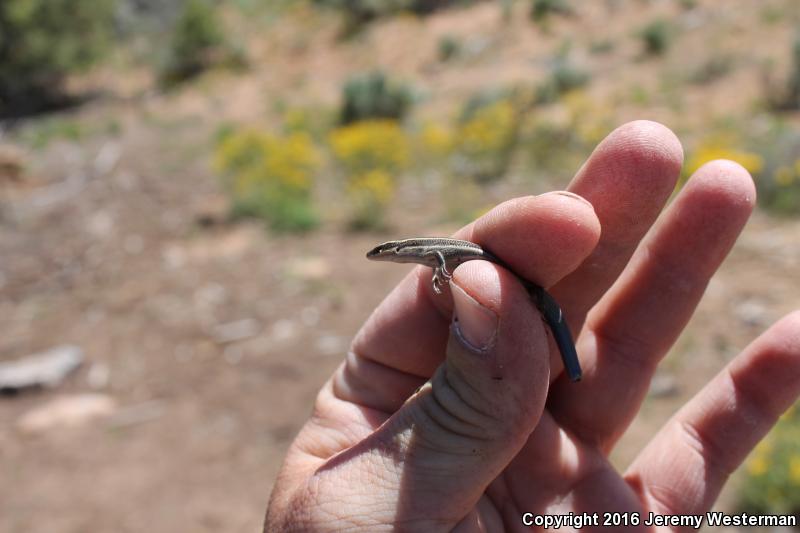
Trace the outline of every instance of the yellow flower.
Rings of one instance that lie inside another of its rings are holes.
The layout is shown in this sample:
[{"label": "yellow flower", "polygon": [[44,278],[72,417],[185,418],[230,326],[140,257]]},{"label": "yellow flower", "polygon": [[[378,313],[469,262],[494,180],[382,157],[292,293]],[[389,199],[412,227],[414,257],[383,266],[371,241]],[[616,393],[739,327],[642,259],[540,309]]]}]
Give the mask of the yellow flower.
[{"label": "yellow flower", "polygon": [[710,144],[701,144],[687,161],[686,168],[687,174],[691,175],[702,166],[711,161],[718,159],[726,159],[734,161],[741,165],[752,174],[758,174],[763,170],[764,164],[763,158],[758,154],[712,143]]},{"label": "yellow flower", "polygon": [[423,146],[424,150],[435,156],[445,156],[453,149],[453,137],[451,131],[440,125],[429,123],[424,125],[420,135],[420,139]]},{"label": "yellow flower", "polygon": [[747,465],[747,470],[751,475],[756,476],[760,476],[765,474],[768,470],[769,464],[766,458],[761,454],[757,454],[752,456]]},{"label": "yellow flower", "polygon": [[300,190],[310,189],[314,170],[318,163],[318,157],[308,134],[296,133],[284,138],[269,138],[265,144],[265,174],[273,176],[276,181],[288,187]]},{"label": "yellow flower", "polygon": [[375,169],[359,175],[352,176],[348,183],[347,190],[351,196],[359,196],[361,201],[374,202],[384,205],[390,200],[394,190],[394,181],[390,174],[383,170]]},{"label": "yellow flower", "polygon": [[794,173],[791,167],[785,166],[781,166],[774,172],[774,179],[777,184],[781,186],[787,186],[791,185],[794,180]]},{"label": "yellow flower", "polygon": [[369,120],[355,123],[335,129],[330,136],[330,142],[332,150],[336,158],[347,171],[353,174],[358,174],[374,169],[382,169],[388,171],[398,170],[407,166],[410,160],[410,149],[408,140],[397,122],[390,120]]},{"label": "yellow flower", "polygon": [[514,109],[511,103],[505,99],[479,109],[460,128],[458,138],[459,149],[464,153],[475,157],[488,156],[494,156],[508,148],[510,144],[514,139],[514,135],[517,124]]},{"label": "yellow flower", "polygon": [[274,136],[254,130],[246,130],[227,136],[217,147],[214,160],[216,169],[225,176],[233,194],[240,198],[267,190],[282,191],[278,194],[308,194],[313,186],[313,178],[319,164],[319,157],[308,134],[297,133],[282,137]]},{"label": "yellow flower", "polygon": [[790,458],[789,467],[789,477],[793,484],[800,485],[800,455],[795,455]]},{"label": "yellow flower", "polygon": [[283,122],[285,131],[290,132],[307,132],[310,128],[310,113],[306,110],[299,108],[290,108],[284,113]]}]

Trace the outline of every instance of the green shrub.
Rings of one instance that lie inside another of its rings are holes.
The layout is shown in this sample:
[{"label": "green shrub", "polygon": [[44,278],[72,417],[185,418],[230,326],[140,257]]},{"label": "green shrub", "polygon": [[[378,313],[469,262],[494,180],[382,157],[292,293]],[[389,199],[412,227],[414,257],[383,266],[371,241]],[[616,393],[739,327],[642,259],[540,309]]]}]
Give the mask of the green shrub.
[{"label": "green shrub", "polygon": [[166,60],[160,71],[161,82],[167,86],[176,84],[192,78],[210,67],[224,64],[240,66],[245,62],[243,53],[233,49],[226,39],[218,18],[217,10],[210,0],[187,0],[172,32]]},{"label": "green shrub", "polygon": [[608,39],[602,39],[591,42],[589,48],[589,52],[594,55],[603,55],[608,54],[614,50],[615,44],[612,40]]},{"label": "green shrub", "polygon": [[759,204],[764,208],[776,214],[800,216],[800,135],[791,131],[772,133],[774,134],[762,140],[763,145],[761,149],[765,163],[763,170],[759,175],[755,176]]},{"label": "green shrub", "polygon": [[529,167],[548,174],[549,178],[569,179],[565,174],[565,170],[573,167],[586,152],[586,148],[577,137],[577,133],[574,128],[539,119],[532,126],[520,144],[524,148],[525,154]]},{"label": "green shrub", "polygon": [[789,79],[788,86],[788,95],[787,99],[789,104],[795,109],[800,108],[800,34],[794,40],[792,52],[792,72]]},{"label": "green shrub", "polygon": [[405,12],[411,12],[419,14],[426,14],[451,5],[470,3],[470,0],[314,0],[315,4],[339,10],[345,14],[349,27],[356,29],[365,23],[378,18]]},{"label": "green shrub", "polygon": [[571,15],[573,12],[568,0],[533,0],[531,5],[530,14],[531,17],[534,21],[539,22],[543,21],[551,15]]},{"label": "green shrub", "polygon": [[732,56],[726,55],[712,57],[703,63],[693,72],[689,75],[689,81],[694,84],[701,85],[708,84],[718,80],[726,75],[731,71],[734,62]]},{"label": "green shrub", "polygon": [[662,19],[657,19],[648,24],[638,33],[643,43],[645,53],[649,55],[661,55],[665,53],[671,42],[672,30],[668,22]]},{"label": "green shrub", "polygon": [[795,110],[800,109],[800,33],[796,36],[792,46],[791,71],[788,79],[786,83],[786,87],[782,94],[770,95],[770,102],[773,108],[779,110]]},{"label": "green shrub", "polygon": [[472,177],[481,182],[487,182],[502,177],[509,167],[519,136],[522,119],[524,112],[519,91],[496,91],[477,95],[469,100],[464,106],[455,135],[454,144],[454,161],[457,173]]},{"label": "green shrub", "polygon": [[99,58],[109,41],[109,35],[114,9],[114,0],[1,0],[0,5],[0,115],[19,115],[39,111],[66,101],[61,91],[61,83],[66,75],[83,69]]},{"label": "green shrub", "polygon": [[739,492],[739,506],[741,511],[757,514],[800,514],[800,410],[795,406],[788,411],[765,439],[758,444],[746,463],[744,477]]},{"label": "green shrub", "polygon": [[337,128],[332,131],[329,138],[331,150],[344,175],[345,191],[350,208],[350,225],[352,229],[361,230],[377,229],[383,227],[386,208],[393,199],[399,173],[407,167],[411,160],[410,144],[406,134],[396,121],[383,119],[361,121]]},{"label": "green shrub", "polygon": [[231,132],[221,132],[215,155],[215,166],[222,176],[225,187],[232,199],[232,214],[237,217],[243,216],[260,218],[266,221],[273,230],[297,232],[311,229],[319,223],[312,201],[315,173],[319,164],[318,154],[309,137],[304,134],[294,134],[283,136],[275,136],[257,131]]},{"label": "green shrub", "polygon": [[440,61],[446,62],[460,55],[462,51],[462,46],[461,42],[458,38],[451,35],[445,35],[438,40],[438,56]]},{"label": "green shrub", "polygon": [[589,73],[573,64],[569,59],[567,54],[561,54],[556,57],[551,66],[549,78],[537,88],[536,100],[540,103],[547,103],[555,101],[562,94],[584,87],[590,81],[590,77]]},{"label": "green shrub", "polygon": [[375,71],[370,73],[354,76],[347,81],[343,89],[340,117],[340,123],[344,125],[361,120],[378,119],[402,120],[409,110],[413,102],[413,93],[409,86],[395,80],[391,80],[382,71]]}]

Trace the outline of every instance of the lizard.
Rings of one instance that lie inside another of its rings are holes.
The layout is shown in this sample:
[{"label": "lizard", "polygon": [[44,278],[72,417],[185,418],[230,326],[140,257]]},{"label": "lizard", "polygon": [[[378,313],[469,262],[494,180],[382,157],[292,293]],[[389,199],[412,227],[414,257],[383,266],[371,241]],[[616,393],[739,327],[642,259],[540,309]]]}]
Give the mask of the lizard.
[{"label": "lizard", "polygon": [[413,238],[386,242],[375,247],[366,254],[367,259],[375,261],[385,261],[397,263],[413,263],[427,266],[433,269],[432,286],[435,293],[439,294],[452,277],[452,272],[459,264],[473,260],[486,260],[507,269],[516,276],[528,292],[536,306],[542,314],[552,333],[559,350],[567,375],[572,382],[581,380],[582,373],[577,353],[572,336],[561,309],[553,297],[543,288],[519,276],[503,261],[479,245],[469,241],[455,239],[435,238]]}]

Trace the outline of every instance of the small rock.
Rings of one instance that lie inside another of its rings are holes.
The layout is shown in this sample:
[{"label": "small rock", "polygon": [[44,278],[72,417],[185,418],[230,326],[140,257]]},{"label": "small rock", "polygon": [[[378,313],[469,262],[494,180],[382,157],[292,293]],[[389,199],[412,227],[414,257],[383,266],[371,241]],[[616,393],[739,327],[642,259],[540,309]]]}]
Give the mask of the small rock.
[{"label": "small rock", "polygon": [[217,344],[225,344],[242,340],[256,336],[261,330],[261,325],[255,320],[251,318],[248,318],[228,323],[216,325],[211,330],[211,335]]},{"label": "small rock", "polygon": [[93,236],[99,238],[106,238],[110,236],[114,229],[114,218],[108,211],[102,210],[94,213],[88,220],[86,224],[86,230]]},{"label": "small rock", "polygon": [[345,337],[329,334],[323,334],[316,340],[315,347],[320,354],[325,356],[342,355],[345,351],[347,347],[347,341]]},{"label": "small rock", "polygon": [[322,280],[329,276],[331,269],[330,263],[325,259],[321,257],[306,257],[293,260],[287,265],[287,275],[306,281]]},{"label": "small rock", "polygon": [[320,312],[318,308],[311,306],[309,306],[302,309],[300,313],[300,319],[304,326],[310,327],[314,327],[319,323],[320,319]]},{"label": "small rock", "polygon": [[144,239],[139,235],[130,235],[125,238],[123,245],[124,250],[131,255],[137,255],[143,251],[144,247]]},{"label": "small rock", "polygon": [[23,414],[17,422],[17,427],[25,433],[37,433],[60,427],[76,427],[84,424],[95,418],[109,415],[114,412],[116,405],[113,399],[105,394],[87,394],[65,395],[53,399]]},{"label": "small rock", "polygon": [[94,169],[96,174],[102,176],[109,174],[117,164],[122,154],[121,144],[109,141],[104,144],[100,150],[94,161]]},{"label": "small rock", "polygon": [[285,341],[291,339],[297,335],[297,326],[293,321],[286,319],[277,320],[272,326],[271,331],[271,336],[274,341]]},{"label": "small rock", "polygon": [[64,345],[46,351],[28,356],[18,360],[0,364],[0,391],[16,391],[27,388],[41,386],[52,387],[57,385],[70,373],[79,367],[84,357],[83,351],[78,346]]},{"label": "small rock", "polygon": [[678,383],[674,375],[666,373],[657,373],[652,380],[649,391],[649,396],[656,398],[662,398],[675,396],[679,391]]},{"label": "small rock", "polygon": [[96,363],[92,364],[87,374],[87,382],[90,387],[94,389],[103,389],[108,386],[110,379],[110,369],[108,365],[97,361]]},{"label": "small rock", "polygon": [[219,305],[225,302],[228,298],[227,290],[221,284],[215,283],[211,283],[195,290],[194,295],[195,304],[200,307],[209,307]]},{"label": "small rock", "polygon": [[769,312],[766,306],[760,301],[753,299],[748,299],[738,304],[734,309],[735,315],[746,325],[754,327],[765,327],[769,322]]},{"label": "small rock", "polygon": [[115,413],[109,422],[109,427],[113,429],[120,429],[148,422],[159,418],[164,415],[165,409],[164,405],[161,401],[155,400],[151,400],[122,409]]},{"label": "small rock", "polygon": [[227,363],[233,366],[237,365],[244,357],[244,348],[240,345],[231,345],[226,347],[223,352],[223,357]]},{"label": "small rock", "polygon": [[186,253],[179,245],[167,245],[162,251],[162,256],[164,264],[169,270],[177,270],[183,267],[186,263]]}]

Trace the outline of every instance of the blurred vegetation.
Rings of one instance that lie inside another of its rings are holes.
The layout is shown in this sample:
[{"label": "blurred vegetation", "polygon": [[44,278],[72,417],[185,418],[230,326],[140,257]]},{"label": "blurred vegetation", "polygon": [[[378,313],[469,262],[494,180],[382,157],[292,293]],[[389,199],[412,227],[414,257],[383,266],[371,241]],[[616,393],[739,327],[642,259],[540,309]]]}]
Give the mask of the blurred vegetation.
[{"label": "blurred vegetation", "polygon": [[796,35],[792,44],[791,54],[790,71],[783,90],[768,89],[768,100],[772,108],[779,111],[794,110],[800,109],[800,30]]},{"label": "blurred vegetation", "polygon": [[713,160],[722,159],[731,160],[740,164],[753,176],[757,188],[759,205],[769,212],[780,215],[800,214],[800,132],[794,131],[777,122],[766,132],[751,138],[733,135],[730,131],[744,131],[745,127],[734,127],[729,130],[716,133],[703,138],[688,152],[682,175],[681,184],[703,165]]},{"label": "blurred vegetation", "polygon": [[339,10],[344,14],[346,23],[345,34],[360,29],[366,23],[378,18],[405,12],[420,14],[425,14],[454,5],[471,3],[475,0],[313,0],[315,4]]},{"label": "blurred vegetation", "polygon": [[346,194],[351,208],[350,221],[351,228],[359,230],[381,228],[384,223],[385,208],[393,197],[399,173],[409,165],[411,157],[411,149],[409,141],[399,124],[393,120],[382,119],[362,121],[342,126],[333,130],[330,136],[330,145],[334,156],[344,175]]},{"label": "blurred vegetation", "polygon": [[720,79],[727,75],[732,70],[734,63],[734,58],[728,55],[714,55],[698,66],[688,77],[688,82],[698,85],[702,85],[711,83]]},{"label": "blurred vegetation", "polygon": [[549,77],[537,88],[536,100],[540,103],[550,103],[556,101],[562,94],[582,88],[588,84],[590,80],[590,74],[585,70],[572,63],[569,56],[570,46],[568,42],[555,56],[551,64]]},{"label": "blurred vegetation", "polygon": [[26,114],[69,103],[69,99],[62,92],[62,82],[67,75],[86,68],[102,55],[109,41],[109,29],[112,25],[115,2],[111,0],[1,0],[0,5],[0,116]]},{"label": "blurred vegetation", "polygon": [[764,160],[763,170],[756,178],[760,205],[767,210],[780,215],[800,215],[800,131],[783,127],[778,127],[767,135],[758,140],[759,150]]},{"label": "blurred vegetation", "polygon": [[413,104],[413,92],[410,86],[397,80],[391,79],[382,71],[374,71],[369,73],[353,76],[345,83],[342,93],[342,101],[340,115],[340,123],[344,125],[354,122],[371,119],[380,119],[403,120]]},{"label": "blurred vegetation", "polygon": [[27,145],[35,149],[42,149],[54,141],[80,142],[89,137],[97,135],[116,136],[120,134],[122,126],[116,117],[109,117],[90,123],[78,120],[73,117],[56,114],[30,123],[20,131],[20,139]]},{"label": "blurred vegetation", "polygon": [[503,176],[508,168],[518,139],[523,111],[520,106],[515,105],[514,94],[502,95],[480,95],[468,101],[461,115],[455,134],[454,148],[458,173],[476,178],[480,182],[492,181]]},{"label": "blurred vegetation", "polygon": [[530,13],[531,18],[536,22],[542,22],[552,15],[559,15],[568,16],[573,14],[573,10],[568,0],[532,0],[531,4]]},{"label": "blurred vegetation", "polygon": [[214,4],[209,0],[186,0],[181,13],[172,31],[167,56],[159,74],[162,83],[168,87],[187,80],[201,73],[212,66],[224,65],[242,67],[246,62],[243,52],[234,49],[226,37],[219,20],[219,14]]},{"label": "blurred vegetation", "polygon": [[312,197],[316,173],[320,163],[319,154],[308,135],[301,133],[277,136],[253,130],[244,131],[223,133],[217,146],[215,156],[215,166],[223,178],[224,185],[232,199],[232,213],[234,217],[255,217],[265,220],[273,230],[293,232],[306,231],[315,227],[320,220],[313,206]]},{"label": "blurred vegetation", "polygon": [[739,492],[739,505],[740,511],[756,514],[781,514],[796,515],[800,514],[800,443],[800,410],[795,405],[785,413],[767,437],[758,444],[746,463],[744,475]]},{"label": "blurred vegetation", "polygon": [[445,35],[440,38],[438,42],[438,56],[440,61],[445,62],[452,60],[461,54],[463,46],[461,42],[457,37],[450,35]]},{"label": "blurred vegetation", "polygon": [[663,19],[656,19],[648,24],[640,30],[639,35],[642,41],[644,52],[649,55],[661,55],[665,53],[671,44],[673,30],[669,22]]}]

